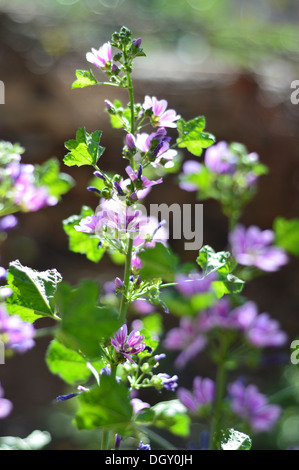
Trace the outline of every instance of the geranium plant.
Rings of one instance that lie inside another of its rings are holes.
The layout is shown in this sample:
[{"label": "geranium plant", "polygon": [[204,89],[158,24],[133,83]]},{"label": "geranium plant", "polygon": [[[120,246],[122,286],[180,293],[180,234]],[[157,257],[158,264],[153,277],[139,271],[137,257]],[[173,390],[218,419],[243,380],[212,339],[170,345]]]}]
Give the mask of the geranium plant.
[{"label": "geranium plant", "polygon": [[[145,56],[141,38],[133,38],[130,30],[123,27],[98,49],[93,48],[85,56],[93,69],[76,71],[76,79],[71,87],[76,90],[87,87],[111,86],[128,90],[128,103],[105,101],[103,108],[123,145],[119,158],[126,160],[125,174],[110,174],[102,163],[105,150],[101,143],[102,131],[80,128],[75,137],[65,143],[67,151],[63,161],[66,166],[89,166],[91,181],[87,189],[95,195],[94,207],[83,206],[80,214],[69,216],[63,223],[70,250],[85,256],[93,263],[100,263],[102,256],[108,256],[118,264],[119,275],[101,287],[95,279],[82,279],[77,286],[69,285],[54,268],[41,273],[14,260],[1,272],[6,281],[1,306],[0,331],[6,347],[22,351],[34,345],[34,322],[42,322],[43,317],[50,317],[56,324],[45,361],[51,371],[66,383],[66,393],[57,397],[60,406],[66,406],[65,401],[76,401],[74,424],[80,430],[99,429],[99,449],[137,449],[176,448],[158,433],[166,430],[188,442],[192,423],[203,423],[206,438],[198,448],[221,449],[249,449],[254,432],[267,432],[277,423],[282,410],[254,385],[236,377],[243,366],[257,367],[259,356],[265,348],[285,346],[287,337],[276,320],[267,313],[260,313],[257,304],[241,295],[244,284],[256,276],[278,270],[288,262],[287,247],[277,245],[274,231],[242,226],[240,220],[244,207],[255,195],[259,179],[267,170],[256,153],[249,153],[243,144],[220,142],[205,129],[205,118],[201,115],[187,122],[161,98],[145,94],[142,103],[135,103],[132,76],[135,59]],[[217,199],[229,221],[229,232],[226,249],[217,253],[210,245],[202,246],[194,255],[194,264],[186,263],[169,247],[169,228],[165,222],[147,213],[144,201],[148,193],[164,182],[169,172],[176,172],[185,153],[187,158],[179,175],[180,189],[197,192],[199,201],[209,198]],[[20,149],[5,147],[1,184],[3,203],[0,208],[1,226],[12,224],[11,214],[17,209],[36,210],[46,203],[51,205],[70,185],[65,176],[60,176],[56,160],[37,169],[21,167],[19,163]],[[191,391],[180,382],[180,371],[203,352],[209,356],[216,376],[206,377],[195,375]],[[173,374],[163,368],[163,360],[168,354],[172,355],[177,373]],[[170,314],[178,323],[176,327],[164,331],[164,317]],[[0,408],[4,417],[11,408],[1,389]],[[143,392],[152,388],[151,403],[143,400]],[[167,399],[160,400],[161,390],[168,391]],[[34,187],[33,174],[37,175],[39,188]]]}]

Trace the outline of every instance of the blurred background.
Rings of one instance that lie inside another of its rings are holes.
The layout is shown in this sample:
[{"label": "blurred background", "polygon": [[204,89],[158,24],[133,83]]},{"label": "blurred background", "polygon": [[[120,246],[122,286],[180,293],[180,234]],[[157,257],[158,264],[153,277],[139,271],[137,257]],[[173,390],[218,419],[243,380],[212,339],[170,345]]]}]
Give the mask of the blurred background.
[{"label": "blurred background", "polygon": [[[124,25],[131,29],[135,38],[143,37],[142,46],[148,57],[136,59],[133,76],[136,101],[142,101],[146,93],[165,100],[186,120],[202,114],[206,117],[206,129],[220,140],[243,142],[250,152],[258,152],[261,161],[269,167],[269,174],[262,177],[257,196],[245,210],[242,222],[246,225],[256,224],[262,228],[271,228],[276,215],[288,218],[299,217],[299,106],[291,103],[291,83],[299,78],[299,3],[294,0],[93,0],[0,0],[0,79],[5,83],[5,104],[0,106],[0,139],[21,143],[26,150],[23,162],[40,163],[55,155],[61,162],[61,170],[72,175],[77,184],[57,206],[19,217],[20,223],[1,247],[1,261],[5,267],[11,260],[18,259],[25,265],[41,270],[56,268],[67,282],[75,283],[83,277],[96,277],[102,283],[119,275],[119,270],[106,257],[96,266],[80,255],[68,252],[68,241],[62,229],[62,220],[79,212],[83,203],[96,208],[96,198],[85,190],[91,175],[89,168],[66,168],[61,161],[65,154],[64,141],[74,138],[77,128],[85,126],[90,133],[97,129],[103,130],[102,143],[107,148],[102,158],[103,168],[121,173],[125,167],[119,156],[123,143],[123,133],[111,129],[108,116],[104,111],[104,99],[120,99],[127,103],[126,93],[112,87],[102,87],[70,90],[77,69],[89,69],[84,55],[93,47],[97,48]],[[53,437],[51,448],[77,448],[97,446],[88,433],[80,437],[72,429],[69,417],[55,402],[55,397],[65,390],[61,381],[48,372],[43,358],[50,338],[43,338],[25,357],[13,357],[7,366],[2,366],[0,379],[6,395],[15,404],[11,417],[0,421],[0,436],[8,435],[25,436],[37,428],[50,431]],[[261,311],[266,311],[279,320],[292,341],[298,334],[299,273],[297,260],[292,258],[288,266],[276,273],[252,282],[245,288],[245,295],[257,302]],[[285,393],[279,396],[285,407],[284,417],[274,437],[258,437],[254,446],[282,449],[299,443],[299,411],[295,394]],[[298,376],[295,366],[289,367],[289,350],[287,346],[285,362],[264,365],[253,378],[264,392],[269,387],[276,391],[297,384]],[[225,249],[227,241],[227,223],[217,203],[207,200],[204,204],[204,242],[217,250]],[[195,201],[195,195],[178,189],[176,175],[169,175],[166,183],[150,194],[149,202],[186,203]],[[190,386],[194,374],[207,373],[204,361],[200,358],[183,372],[185,386]],[[196,253],[183,251],[183,244],[175,239],[171,244],[184,261],[194,261]],[[176,324],[176,319],[167,319],[168,325]],[[101,80],[101,71],[95,70],[96,76]]]}]

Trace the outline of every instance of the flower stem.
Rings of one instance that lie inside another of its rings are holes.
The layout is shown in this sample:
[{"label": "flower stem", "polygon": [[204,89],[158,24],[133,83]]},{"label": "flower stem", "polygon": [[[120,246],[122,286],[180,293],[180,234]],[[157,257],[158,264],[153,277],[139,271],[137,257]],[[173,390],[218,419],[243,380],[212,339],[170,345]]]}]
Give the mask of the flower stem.
[{"label": "flower stem", "polygon": [[228,346],[226,339],[227,338],[223,338],[220,347],[220,359],[218,363],[216,381],[215,403],[214,406],[214,414],[212,418],[210,436],[210,450],[217,450],[219,442],[221,426],[222,416],[222,406],[226,383],[227,372],[226,361]]},{"label": "flower stem", "polygon": [[109,441],[110,435],[109,431],[103,428],[102,431],[101,449],[102,450],[108,450],[109,448]]},{"label": "flower stem", "polygon": [[133,244],[133,239],[131,236],[129,239],[128,246],[128,250],[126,255],[125,266],[124,279],[123,283],[124,285],[124,289],[121,300],[120,307],[119,317],[123,324],[124,322],[125,324],[127,308],[128,306],[127,299],[129,287],[129,281],[131,270],[131,263]]}]

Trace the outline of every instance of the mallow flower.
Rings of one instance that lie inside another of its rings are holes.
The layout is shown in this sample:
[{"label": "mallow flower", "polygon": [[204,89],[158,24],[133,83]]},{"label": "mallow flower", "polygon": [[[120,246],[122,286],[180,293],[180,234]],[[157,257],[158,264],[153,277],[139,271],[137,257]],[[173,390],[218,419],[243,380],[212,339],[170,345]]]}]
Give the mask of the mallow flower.
[{"label": "mallow flower", "polygon": [[232,173],[238,160],[238,156],[232,152],[230,150],[227,143],[223,141],[218,143],[211,146],[206,150],[205,155],[204,161],[206,166],[212,171],[219,174],[228,173]]},{"label": "mallow flower", "polygon": [[145,98],[143,106],[144,110],[151,110],[152,114],[151,121],[154,126],[158,126],[176,128],[177,126],[176,122],[181,116],[176,114],[176,111],[172,109],[167,110],[168,102],[163,99],[158,101],[155,96],[151,97],[147,95]]},{"label": "mallow flower", "polygon": [[249,301],[244,304],[234,309],[231,313],[231,315],[240,328],[244,331],[245,336],[250,343],[257,347],[279,347],[284,345],[287,340],[287,334],[280,329],[280,325],[277,320],[270,318],[269,314],[264,312],[265,313],[258,314],[258,310],[257,305],[253,302]]},{"label": "mallow flower", "polygon": [[262,230],[256,226],[250,226],[248,229],[239,223],[229,235],[229,241],[231,245],[232,253],[238,263],[245,266],[254,266],[264,271],[273,272],[277,270],[288,262],[288,257],[284,250],[278,247],[273,245],[275,236],[273,230]]},{"label": "mallow flower", "polygon": [[128,336],[128,329],[125,323],[116,333],[112,339],[111,338],[111,343],[114,347],[117,353],[121,354],[125,359],[134,364],[133,356],[145,350],[146,344],[142,341],[146,338],[140,332],[136,330],[132,330]]},{"label": "mallow flower", "polygon": [[193,393],[184,387],[180,387],[177,391],[177,395],[179,399],[191,412],[195,413],[203,406],[210,404],[214,401],[215,393],[215,382],[208,378],[203,378],[199,376],[196,376],[193,381]]},{"label": "mallow flower", "polygon": [[169,350],[178,350],[181,351],[175,361],[175,366],[179,368],[183,367],[200,352],[206,347],[207,343],[206,337],[199,328],[198,319],[190,317],[182,317],[179,326],[168,331],[164,341],[164,346]]},{"label": "mallow flower", "polygon": [[230,407],[235,414],[247,422],[253,430],[258,432],[269,431],[278,420],[281,414],[281,407],[274,404],[269,404],[266,396],[261,393],[255,385],[250,385],[246,386],[240,381],[236,381],[228,386],[230,402]]},{"label": "mallow flower", "polygon": [[105,68],[109,62],[110,63],[111,63],[112,57],[112,48],[110,42],[108,42],[104,44],[97,50],[94,48],[92,48],[91,52],[87,52],[86,57],[87,61],[100,68]]},{"label": "mallow flower", "polygon": [[17,315],[9,315],[3,306],[0,306],[0,338],[4,342],[6,347],[18,353],[23,353],[32,348],[35,344],[34,338],[35,334],[35,329],[33,325],[24,321]]}]

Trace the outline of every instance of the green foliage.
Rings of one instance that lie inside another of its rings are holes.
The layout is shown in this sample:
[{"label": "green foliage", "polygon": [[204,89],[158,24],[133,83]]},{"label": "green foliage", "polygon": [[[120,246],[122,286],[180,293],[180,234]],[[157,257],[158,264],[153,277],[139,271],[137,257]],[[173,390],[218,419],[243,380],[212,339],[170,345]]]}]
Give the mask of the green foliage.
[{"label": "green foliage", "polygon": [[59,172],[60,168],[59,162],[56,158],[52,158],[47,161],[41,165],[35,165],[35,173],[37,176],[39,185],[43,185],[47,186],[50,194],[55,197],[58,198],[69,191],[74,184],[73,178],[69,174]]},{"label": "green foliage", "polygon": [[99,83],[91,70],[76,70],[76,81],[73,82],[72,87],[73,89],[78,88],[83,88],[92,85],[100,84]]},{"label": "green foliage", "polygon": [[274,222],[273,227],[275,234],[275,243],[284,249],[289,253],[295,256],[299,256],[299,219],[297,218],[292,219],[288,220],[282,217],[277,217]]},{"label": "green foliage", "polygon": [[110,107],[109,111],[111,126],[114,128],[118,129],[123,128],[127,130],[129,133],[130,129],[130,118],[131,114],[129,108],[124,108],[121,102],[122,101],[120,101],[116,99],[113,103],[114,104],[110,103]]},{"label": "green foliage", "polygon": [[24,321],[33,322],[39,318],[46,316],[53,317],[57,313],[54,298],[58,285],[63,279],[56,269],[48,270],[43,272],[39,272],[31,268],[23,266],[18,260],[10,263],[7,278],[9,287],[12,289],[12,295],[7,298],[7,309],[10,314],[18,314]]},{"label": "green foliage", "polygon": [[233,429],[227,429],[222,432],[220,437],[219,446],[221,450],[250,450],[252,444],[251,440],[249,436]]},{"label": "green foliage", "polygon": [[179,120],[177,124],[177,128],[179,136],[177,143],[179,148],[186,148],[191,153],[196,156],[200,156],[205,149],[212,145],[215,141],[215,137],[211,134],[203,131],[205,127],[206,122],[204,116],[199,116],[187,122],[182,119]]},{"label": "green foliage", "polygon": [[[91,371],[88,366],[88,362],[84,356],[73,349],[68,348],[57,339],[54,339],[49,345],[46,356],[46,361],[50,371],[54,374],[59,375],[62,380],[71,385],[81,384],[87,381],[91,375]],[[96,370],[100,370],[104,365],[103,361],[92,361],[91,364]]]},{"label": "green foliage", "polygon": [[90,165],[95,166],[106,148],[100,146],[100,140],[102,135],[102,131],[97,130],[89,134],[86,130],[84,126],[77,131],[76,135],[76,139],[71,139],[65,143],[65,147],[70,151],[64,158],[64,163],[68,166],[77,166]]},{"label": "green foliage", "polygon": [[158,427],[167,429],[174,434],[179,436],[186,437],[190,434],[190,419],[187,414],[187,410],[185,406],[177,399],[172,400],[159,402],[150,409],[155,412],[155,418],[153,424]]},{"label": "green foliage", "polygon": [[79,224],[82,219],[88,216],[94,215],[94,211],[87,206],[83,206],[80,215],[75,215],[71,216],[63,221],[63,228],[65,232],[69,238],[69,249],[74,252],[86,255],[87,259],[93,262],[98,262],[102,257],[105,251],[103,247],[98,247],[99,242],[99,238],[94,235],[78,231],[74,227]]},{"label": "green foliage", "polygon": [[178,257],[171,250],[160,243],[156,243],[155,248],[148,248],[141,252],[139,256],[143,264],[140,275],[142,279],[147,280],[161,278],[169,282],[174,281],[174,274],[176,271],[178,264]]},{"label": "green foliage", "polygon": [[0,144],[0,167],[4,166],[14,161],[19,161],[19,156],[25,152],[24,148],[22,147],[17,143],[13,144],[10,142],[2,141],[1,139]]},{"label": "green foliage", "polygon": [[59,314],[62,320],[60,326],[60,330],[62,334],[63,342],[66,346],[82,352],[87,358],[96,360],[100,359],[102,352],[101,344],[103,340],[112,336],[121,325],[118,319],[118,314],[114,309],[99,305],[99,287],[98,283],[92,280],[84,279],[75,288],[66,283],[61,283],[58,289],[55,297]]},{"label": "green foliage", "polygon": [[206,276],[213,272],[218,272],[218,280],[212,283],[214,290],[219,298],[225,294],[234,293],[238,293],[242,291],[245,282],[232,274],[233,269],[236,267],[236,263],[230,252],[226,251],[216,252],[209,246],[207,245],[202,247],[196,260],[203,271],[203,275]]},{"label": "green foliage", "polygon": [[132,422],[133,412],[127,387],[122,383],[117,383],[113,377],[106,375],[101,375],[100,386],[95,386],[88,392],[83,393],[78,397],[79,403],[79,410],[76,415],[75,422],[79,429],[89,429],[104,428],[112,431],[122,436],[130,433],[132,426]]}]

